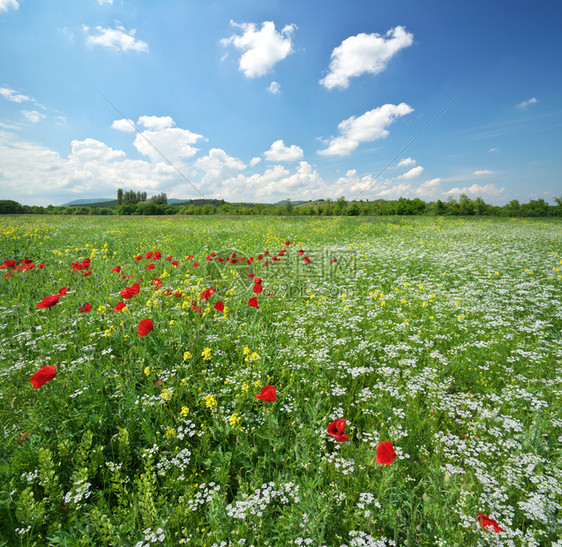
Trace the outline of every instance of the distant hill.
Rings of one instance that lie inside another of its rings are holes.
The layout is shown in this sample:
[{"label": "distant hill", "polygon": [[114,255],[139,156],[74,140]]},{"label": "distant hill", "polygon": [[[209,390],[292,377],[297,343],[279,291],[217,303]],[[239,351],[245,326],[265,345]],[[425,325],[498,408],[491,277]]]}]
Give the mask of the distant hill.
[{"label": "distant hill", "polygon": [[88,205],[108,202],[116,200],[113,198],[89,198],[85,199],[80,199],[60,205],[63,206],[73,206]]}]

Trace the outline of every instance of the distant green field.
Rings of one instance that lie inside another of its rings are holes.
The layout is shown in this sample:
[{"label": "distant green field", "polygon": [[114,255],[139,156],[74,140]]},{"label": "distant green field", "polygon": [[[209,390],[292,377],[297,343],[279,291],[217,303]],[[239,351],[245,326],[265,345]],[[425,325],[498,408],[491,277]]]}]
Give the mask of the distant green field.
[{"label": "distant green field", "polygon": [[0,218],[0,331],[0,545],[246,545],[380,546],[385,545],[561,545],[562,529],[562,415],[562,222],[404,217],[397,218],[153,217],[84,217],[6,216]]}]

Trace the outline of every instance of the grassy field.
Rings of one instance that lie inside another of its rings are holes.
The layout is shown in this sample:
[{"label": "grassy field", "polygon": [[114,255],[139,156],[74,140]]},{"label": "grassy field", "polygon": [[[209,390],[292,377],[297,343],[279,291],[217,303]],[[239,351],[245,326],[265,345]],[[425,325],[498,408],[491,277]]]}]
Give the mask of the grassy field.
[{"label": "grassy field", "polygon": [[5,217],[0,218],[0,262],[7,261],[0,277],[0,545],[246,545],[380,546],[385,545],[562,545],[562,415],[562,221],[425,218],[330,219],[234,218]]}]

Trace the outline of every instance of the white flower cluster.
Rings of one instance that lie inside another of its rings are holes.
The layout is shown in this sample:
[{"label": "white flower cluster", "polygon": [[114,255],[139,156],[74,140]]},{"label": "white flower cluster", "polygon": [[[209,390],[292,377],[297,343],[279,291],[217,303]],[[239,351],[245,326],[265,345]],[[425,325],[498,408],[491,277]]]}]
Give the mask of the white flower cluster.
[{"label": "white flower cluster", "polygon": [[[355,531],[353,530],[349,532],[349,536],[353,539],[350,540],[349,547],[380,547],[395,546],[395,542],[393,540],[377,539],[374,538],[370,535],[362,531]],[[343,545],[340,547],[348,547]]]},{"label": "white flower cluster", "polygon": [[[186,470],[189,464],[190,460],[191,452],[186,448],[179,452],[173,458],[169,459],[164,457],[156,464],[157,470],[157,474],[161,476],[165,476],[167,472],[171,470],[173,467],[177,467],[182,473]],[[178,480],[185,480],[185,476],[181,475],[178,478]]]},{"label": "white flower cluster", "polygon": [[249,515],[253,515],[261,517],[269,505],[277,501],[284,505],[288,504],[292,500],[295,504],[300,501],[298,494],[299,486],[291,482],[281,484],[277,487],[273,481],[262,485],[262,487],[255,490],[253,495],[244,494],[242,500],[237,501],[233,504],[229,504],[225,509],[229,517],[240,519],[244,519]]},{"label": "white flower cluster", "polygon": [[200,484],[194,498],[188,501],[188,505],[191,511],[195,512],[202,505],[210,502],[212,498],[215,493],[220,491],[220,485],[216,485],[213,481],[207,484],[205,483]]},{"label": "white flower cluster", "polygon": [[148,529],[143,530],[144,540],[136,543],[134,547],[149,547],[154,543],[163,543],[165,540],[165,534],[163,528],[158,528],[155,532],[150,528],[146,528]]},{"label": "white flower cluster", "polygon": [[349,459],[349,460],[342,457],[338,457],[336,453],[331,453],[333,454],[328,454],[322,457],[323,461],[334,464],[335,468],[339,470],[343,475],[347,475],[354,472],[355,469],[353,460]]},{"label": "white flower cluster", "polygon": [[82,500],[88,498],[91,494],[89,490],[91,483],[87,482],[84,480],[79,480],[74,483],[72,490],[66,493],[63,499],[66,505],[71,502],[78,506]]}]

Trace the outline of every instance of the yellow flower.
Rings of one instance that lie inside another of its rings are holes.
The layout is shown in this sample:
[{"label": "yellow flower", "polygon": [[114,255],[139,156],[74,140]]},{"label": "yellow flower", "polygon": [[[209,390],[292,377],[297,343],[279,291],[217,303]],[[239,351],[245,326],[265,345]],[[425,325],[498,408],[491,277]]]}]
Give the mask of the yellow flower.
[{"label": "yellow flower", "polygon": [[144,369],[144,372],[146,376],[149,376],[150,374],[150,369],[147,365]]},{"label": "yellow flower", "polygon": [[228,420],[231,427],[233,428],[237,426],[240,423],[241,419],[240,415],[237,413],[233,413]]},{"label": "yellow flower", "polygon": [[248,355],[251,351],[249,347],[247,346],[246,345],[243,349],[243,353],[244,355]]},{"label": "yellow flower", "polygon": [[176,432],[175,429],[172,428],[168,428],[165,434],[167,439],[170,439],[175,437],[176,436]]},{"label": "yellow flower", "polygon": [[180,415],[182,416],[186,416],[189,412],[189,408],[186,406],[182,406],[181,408]]},{"label": "yellow flower", "polygon": [[101,305],[100,305],[97,310],[97,311],[101,313],[105,313],[107,308],[105,306]]},{"label": "yellow flower", "polygon": [[206,347],[201,354],[203,360],[210,360],[211,358],[211,349],[207,347]]},{"label": "yellow flower", "polygon": [[192,354],[188,351],[185,351],[183,355],[183,359],[184,361],[192,358]]},{"label": "yellow flower", "polygon": [[213,395],[208,395],[206,396],[205,397],[205,403],[208,408],[212,408],[216,407],[218,403],[216,399]]},{"label": "yellow flower", "polygon": [[162,390],[161,397],[164,401],[168,401],[172,397],[172,393],[169,389],[166,388]]},{"label": "yellow flower", "polygon": [[418,288],[421,290],[423,290],[424,287],[423,284],[420,284]]}]

